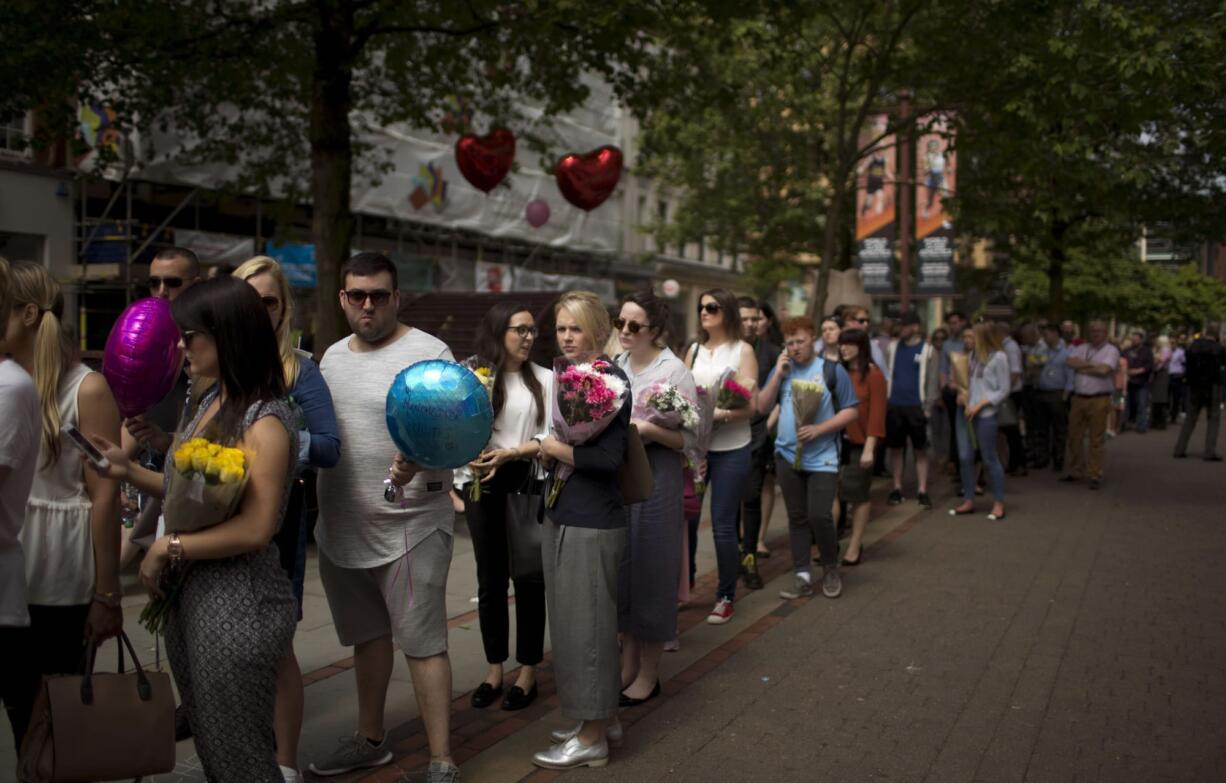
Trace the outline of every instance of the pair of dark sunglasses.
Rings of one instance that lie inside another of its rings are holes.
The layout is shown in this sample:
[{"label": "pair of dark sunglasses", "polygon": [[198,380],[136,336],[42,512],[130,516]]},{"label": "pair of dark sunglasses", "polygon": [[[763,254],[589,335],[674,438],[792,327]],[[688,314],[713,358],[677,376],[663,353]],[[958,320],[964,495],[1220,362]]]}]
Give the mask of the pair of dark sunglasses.
[{"label": "pair of dark sunglasses", "polygon": [[699,305],[698,309],[700,313],[704,311],[708,314],[714,315],[720,312],[723,308],[717,303],[707,303]]},{"label": "pair of dark sunglasses", "polygon": [[281,301],[277,296],[262,296],[261,300],[265,307],[271,310],[272,309],[280,305]]},{"label": "pair of dark sunglasses", "polygon": [[170,277],[150,276],[147,280],[148,287],[152,290],[156,290],[164,286],[168,289],[177,289],[182,287],[186,282],[184,278],[180,277]]},{"label": "pair of dark sunglasses", "polygon": [[619,317],[612,319],[612,326],[619,332],[627,330],[632,334],[637,334],[642,330],[651,328],[650,324],[642,324],[633,320],[628,320]]},{"label": "pair of dark sunglasses", "polygon": [[537,326],[519,325],[515,326],[508,326],[506,331],[514,331],[520,338],[533,337],[538,336],[539,332]]},{"label": "pair of dark sunglasses", "polygon": [[389,303],[392,296],[392,292],[385,290],[366,291],[359,289],[349,289],[342,292],[349,304],[354,307],[363,307],[368,298],[374,307],[381,307]]}]

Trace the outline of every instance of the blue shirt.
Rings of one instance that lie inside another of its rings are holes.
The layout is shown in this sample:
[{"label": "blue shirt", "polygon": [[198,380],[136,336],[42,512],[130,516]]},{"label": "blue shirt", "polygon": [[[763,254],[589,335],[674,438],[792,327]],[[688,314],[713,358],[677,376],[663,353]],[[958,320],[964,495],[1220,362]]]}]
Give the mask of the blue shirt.
[{"label": "blue shirt", "polygon": [[1050,348],[1044,340],[1031,349],[1029,360],[1042,365],[1037,384],[1037,388],[1042,391],[1072,391],[1074,374],[1067,364],[1069,352],[1067,347],[1062,340],[1055,348]]},{"label": "blue shirt", "polygon": [[922,405],[919,386],[920,372],[920,356],[926,344],[921,340],[912,347],[900,341],[896,348],[892,370],[893,380],[888,404],[894,406],[920,407]]},{"label": "blue shirt", "polygon": [[[779,398],[780,412],[777,437],[775,443],[775,452],[790,464],[794,464],[797,444],[797,429],[792,401],[791,380],[819,381],[824,387],[824,360],[819,354],[807,367],[794,365],[786,378],[782,381]],[[802,453],[801,469],[806,472],[837,473],[839,468],[838,444],[841,433],[833,432],[805,444]],[[836,365],[836,393],[840,402],[840,411],[859,404],[849,375],[841,365]],[[835,415],[832,396],[828,393],[823,395],[821,406],[815,424],[827,421]],[[772,368],[771,377],[777,371]]]},{"label": "blue shirt", "polygon": [[301,411],[305,428],[299,432],[299,470],[305,467],[326,468],[334,467],[340,459],[340,443],[339,430],[329,388],[318,367],[311,359],[299,353],[299,373],[290,395]]}]

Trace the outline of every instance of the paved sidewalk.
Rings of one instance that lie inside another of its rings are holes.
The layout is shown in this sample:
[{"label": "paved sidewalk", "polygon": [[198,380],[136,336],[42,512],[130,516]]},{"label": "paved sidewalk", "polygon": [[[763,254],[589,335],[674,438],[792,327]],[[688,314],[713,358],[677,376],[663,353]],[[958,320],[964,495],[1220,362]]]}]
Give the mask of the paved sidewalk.
[{"label": "paved sidewalk", "polygon": [[[718,628],[703,623],[715,585],[710,533],[702,533],[696,601],[681,614],[682,649],[663,660],[664,697],[623,713],[628,740],[607,769],[559,773],[533,768],[530,754],[547,746],[549,730],[567,724],[560,716],[548,659],[540,671],[541,699],[525,712],[473,711],[467,697],[485,671],[474,607],[475,573],[461,521],[448,593],[454,679],[453,746],[467,782],[578,780],[983,781],[1213,781],[1226,779],[1226,570],[1226,530],[1221,526],[1226,467],[1193,459],[1171,460],[1175,431],[1123,436],[1108,445],[1108,476],[1102,491],[1059,483],[1049,470],[1007,481],[1008,519],[991,524],[982,515],[948,518],[950,485],[934,484],[935,511],[879,505],[886,488],[880,481],[864,566],[845,570],[843,598],[784,601],[776,593],[790,582],[781,502],[772,523],[775,557],[763,562],[767,589],[740,595],[734,621]],[[357,708],[349,651],[338,646],[313,567],[306,614],[295,644],[308,678],[303,765],[329,751],[336,736],[351,731]],[[406,668],[399,659],[389,699],[387,725],[397,756],[394,766],[335,780],[422,780],[427,757]],[[201,781],[190,742],[180,744],[181,768],[161,782]],[[143,600],[131,597],[129,629]],[[0,769],[12,749],[0,746]]]}]

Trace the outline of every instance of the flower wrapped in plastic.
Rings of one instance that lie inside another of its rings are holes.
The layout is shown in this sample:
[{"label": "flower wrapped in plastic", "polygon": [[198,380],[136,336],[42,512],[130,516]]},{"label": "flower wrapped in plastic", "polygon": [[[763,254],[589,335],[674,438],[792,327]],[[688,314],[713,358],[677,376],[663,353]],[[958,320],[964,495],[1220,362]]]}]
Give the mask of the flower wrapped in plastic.
[{"label": "flower wrapped in plastic", "polygon": [[702,386],[696,386],[696,397],[697,422],[694,428],[695,437],[693,446],[685,450],[686,465],[693,479],[695,494],[700,497],[705,492],[706,480],[704,465],[714,430],[714,421],[715,401],[709,390]]},{"label": "flower wrapped in plastic", "polygon": [[[561,357],[554,362],[554,390],[552,413],[552,431],[555,438],[573,447],[585,444],[604,431],[621,409],[629,392],[628,384],[615,372],[612,364],[604,358],[588,363],[574,363]],[[559,463],[546,500],[546,507],[553,507],[565,482],[573,471],[573,466]]]},{"label": "flower wrapped in plastic", "polygon": [[695,402],[685,397],[677,386],[663,381],[657,381],[649,386],[636,403],[634,414],[634,418],[643,420],[669,430],[678,430],[685,429],[694,432],[699,420],[699,414]]},{"label": "flower wrapped in plastic", "polygon": [[753,399],[753,389],[756,384],[751,380],[742,380],[734,369],[730,368],[722,373],[719,379],[716,407],[722,409],[735,410],[747,407]]},{"label": "flower wrapped in plastic", "polygon": [[[480,381],[493,403],[493,390],[496,367],[490,362],[477,355],[473,355],[460,364],[471,370]],[[468,496],[471,501],[478,502],[482,495],[482,478],[484,474],[480,469],[469,465],[467,469],[471,475],[472,481],[470,482]],[[484,450],[480,456],[486,455]]]},{"label": "flower wrapped in plastic", "polygon": [[[964,352],[954,352],[949,355],[952,381],[959,395],[969,401],[970,395],[970,355]],[[967,430],[972,449],[978,450],[978,445],[974,427],[968,422]]]},{"label": "flower wrapped in plastic", "polygon": [[[174,451],[168,468],[171,472],[162,506],[167,533],[188,533],[211,527],[233,517],[237,510],[248,478],[248,466],[246,454],[240,448],[226,447],[203,438],[194,438],[180,444]],[[153,597],[140,616],[140,623],[154,634],[163,629],[185,578],[186,567],[166,570],[162,597]]]},{"label": "flower wrapped in plastic", "polygon": [[[801,427],[815,423],[825,397],[828,391],[823,380],[812,380],[792,379],[790,383],[791,399],[797,434]],[[800,443],[798,437],[793,464],[793,469],[797,471],[801,470],[803,449],[804,444]]]}]

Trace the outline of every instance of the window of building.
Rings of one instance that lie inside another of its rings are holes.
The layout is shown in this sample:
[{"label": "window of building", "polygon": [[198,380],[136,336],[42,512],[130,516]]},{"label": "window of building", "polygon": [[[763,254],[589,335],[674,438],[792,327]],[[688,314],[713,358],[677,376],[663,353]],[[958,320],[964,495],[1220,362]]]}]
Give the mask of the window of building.
[{"label": "window of building", "polygon": [[4,118],[0,123],[0,152],[19,153],[25,153],[27,140],[26,118],[24,114],[19,116]]}]

